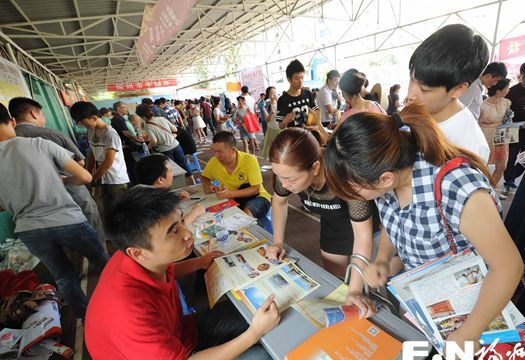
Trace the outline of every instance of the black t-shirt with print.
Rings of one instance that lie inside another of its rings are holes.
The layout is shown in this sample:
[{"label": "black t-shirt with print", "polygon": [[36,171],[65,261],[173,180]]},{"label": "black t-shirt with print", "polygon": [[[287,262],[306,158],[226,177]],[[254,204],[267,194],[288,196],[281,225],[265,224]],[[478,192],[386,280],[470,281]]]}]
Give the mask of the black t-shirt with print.
[{"label": "black t-shirt with print", "polygon": [[283,94],[278,100],[277,105],[277,111],[278,111],[276,119],[278,122],[282,122],[287,114],[291,112],[295,112],[295,120],[289,123],[287,127],[300,126],[306,123],[308,115],[309,108],[315,108],[315,103],[313,99],[312,93],[308,90],[302,89],[300,96],[292,96],[285,92]]}]

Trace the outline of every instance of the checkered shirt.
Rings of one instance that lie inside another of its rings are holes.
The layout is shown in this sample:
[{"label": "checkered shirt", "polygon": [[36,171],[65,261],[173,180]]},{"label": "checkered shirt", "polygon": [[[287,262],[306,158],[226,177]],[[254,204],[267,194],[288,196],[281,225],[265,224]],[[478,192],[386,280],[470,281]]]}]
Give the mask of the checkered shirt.
[{"label": "checkered shirt", "polygon": [[[421,265],[431,260],[442,256],[451,251],[444,227],[436,205],[435,196],[433,188],[436,176],[441,169],[423,160],[422,155],[418,153],[413,168],[412,191],[412,202],[401,210],[396,196],[393,191],[386,194],[376,200],[382,224],[390,239],[407,270]],[[501,215],[502,209],[497,195],[486,177],[479,171],[466,164],[464,164],[445,175],[442,182],[442,200],[444,215],[450,227],[455,240],[458,251],[473,247],[464,235],[459,230],[461,213],[467,201],[476,191],[484,189],[491,194]]]}]

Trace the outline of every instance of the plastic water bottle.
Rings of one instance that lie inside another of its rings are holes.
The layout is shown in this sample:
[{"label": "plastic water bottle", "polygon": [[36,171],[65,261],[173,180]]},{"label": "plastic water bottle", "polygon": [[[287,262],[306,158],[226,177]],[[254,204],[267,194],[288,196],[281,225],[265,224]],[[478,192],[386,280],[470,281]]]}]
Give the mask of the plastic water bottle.
[{"label": "plastic water bottle", "polygon": [[214,215],[216,223],[215,224],[216,234],[216,238],[218,242],[224,242],[228,240],[229,238],[229,233],[223,220],[223,217],[221,213],[218,213]]},{"label": "plastic water bottle", "polygon": [[147,144],[143,142],[141,145],[142,145],[143,153],[144,153],[144,157],[148,156],[150,155],[149,150]]}]

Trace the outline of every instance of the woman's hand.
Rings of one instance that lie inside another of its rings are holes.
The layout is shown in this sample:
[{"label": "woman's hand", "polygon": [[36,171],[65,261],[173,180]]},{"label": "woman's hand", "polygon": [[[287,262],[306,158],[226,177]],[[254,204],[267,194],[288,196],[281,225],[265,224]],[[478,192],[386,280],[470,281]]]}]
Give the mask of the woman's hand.
[{"label": "woman's hand", "polygon": [[376,314],[377,310],[373,302],[367,297],[363,293],[352,291],[348,291],[345,303],[347,305],[356,305],[359,309],[359,319],[362,319],[370,317]]},{"label": "woman's hand", "polygon": [[387,262],[377,261],[367,266],[365,270],[365,280],[370,287],[375,288],[381,287],[386,285],[390,271],[389,265]]},{"label": "woman's hand", "polygon": [[482,348],[479,341],[481,334],[477,335],[468,335],[463,332],[461,326],[449,335],[446,340],[446,343],[455,342],[458,347],[464,351],[465,349],[465,342],[473,341],[474,345],[474,355]]},{"label": "woman's hand", "polygon": [[267,255],[269,259],[282,261],[284,259],[286,252],[282,244],[275,244],[268,246],[266,250],[266,255]]}]

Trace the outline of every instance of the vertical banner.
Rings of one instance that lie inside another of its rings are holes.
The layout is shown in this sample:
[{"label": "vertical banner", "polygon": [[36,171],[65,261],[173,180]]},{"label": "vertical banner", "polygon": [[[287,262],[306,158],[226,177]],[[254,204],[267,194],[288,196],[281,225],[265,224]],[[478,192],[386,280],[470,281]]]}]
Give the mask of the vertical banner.
[{"label": "vertical banner", "polygon": [[173,39],[176,34],[180,31],[190,12],[196,0],[159,0],[153,8],[146,7],[140,34],[139,38],[135,41],[138,52],[140,61],[142,65],[146,65],[151,62],[158,47]]},{"label": "vertical banner", "polygon": [[31,97],[30,92],[24,79],[21,71],[19,67],[13,63],[5,59],[0,58],[0,102],[4,104],[7,107],[10,99],[14,97]]},{"label": "vertical banner", "polygon": [[252,68],[241,72],[241,78],[242,86],[248,86],[249,90],[251,94],[256,100],[259,98],[259,94],[265,92],[265,87],[264,76],[262,66],[257,66],[259,67]]}]

